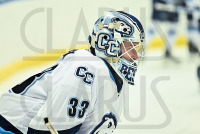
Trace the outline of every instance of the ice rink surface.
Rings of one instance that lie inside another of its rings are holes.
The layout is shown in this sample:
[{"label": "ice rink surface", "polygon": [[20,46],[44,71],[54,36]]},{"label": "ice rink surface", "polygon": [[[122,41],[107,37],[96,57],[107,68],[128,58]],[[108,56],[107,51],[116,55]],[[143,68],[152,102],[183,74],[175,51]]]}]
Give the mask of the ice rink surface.
[{"label": "ice rink surface", "polygon": [[[163,58],[163,51],[154,51],[148,50],[145,58],[139,67],[136,76],[136,85],[133,87],[125,87],[123,101],[124,112],[120,113],[120,118],[118,126],[114,133],[117,134],[200,134],[200,84],[197,78],[197,67],[200,63],[200,58],[196,55],[190,55],[187,50],[187,48],[177,48],[172,52],[180,61],[180,63],[176,63],[169,59]],[[28,48],[21,39],[20,30],[21,23],[25,16],[33,10],[40,8],[44,8],[40,13],[34,16],[27,22],[26,31],[27,38],[37,48],[46,49],[46,18],[47,8],[52,8],[53,14],[53,48],[65,48],[67,44],[71,44],[74,32],[76,28],[81,9],[82,9],[87,21],[88,31],[91,31],[92,26],[99,14],[99,11],[113,8],[118,10],[127,9],[139,18],[145,19],[140,16],[141,7],[147,12],[145,26],[149,24],[148,20],[149,0],[140,1],[134,0],[116,1],[112,0],[108,2],[104,0],[97,3],[92,0],[88,0],[88,2],[91,7],[89,9],[87,3],[80,0],[68,2],[61,0],[60,3],[53,0],[46,2],[38,0],[36,1],[31,0],[30,2],[21,2],[14,4],[6,4],[0,7],[0,62],[0,71],[9,65],[22,60],[24,56],[35,55],[35,52]],[[0,93],[6,92],[7,90],[28,77],[45,69],[57,61],[52,61],[51,63],[45,64],[41,64],[36,67],[22,70],[10,77],[5,81],[0,81]],[[85,33],[84,29],[80,31],[79,40],[85,40]],[[15,67],[10,67],[6,71],[11,71]],[[70,12],[73,8],[73,14]]]}]

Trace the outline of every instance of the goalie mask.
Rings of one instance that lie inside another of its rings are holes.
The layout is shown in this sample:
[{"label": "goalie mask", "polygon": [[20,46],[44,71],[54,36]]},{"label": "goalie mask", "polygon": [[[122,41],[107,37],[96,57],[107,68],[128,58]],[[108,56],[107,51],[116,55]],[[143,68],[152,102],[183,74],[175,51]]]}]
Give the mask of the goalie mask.
[{"label": "goalie mask", "polygon": [[92,34],[88,38],[91,45],[95,50],[95,52],[96,56],[100,57],[106,60],[120,77],[127,82],[132,85],[134,85],[134,80],[135,74],[137,70],[137,67],[142,59],[144,52],[143,46],[144,40],[144,30],[139,20],[133,16],[129,14],[119,11],[110,11],[107,15],[100,17],[96,22],[93,28]]}]

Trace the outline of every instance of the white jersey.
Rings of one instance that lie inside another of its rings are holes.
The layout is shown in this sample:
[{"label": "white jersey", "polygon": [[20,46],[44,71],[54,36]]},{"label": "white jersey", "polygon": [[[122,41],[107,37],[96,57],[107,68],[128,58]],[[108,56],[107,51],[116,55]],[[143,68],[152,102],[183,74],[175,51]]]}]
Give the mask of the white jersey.
[{"label": "white jersey", "polygon": [[76,51],[72,51],[61,57],[57,64],[48,69],[47,69],[42,72],[31,77],[25,81],[11,89],[8,93],[3,94],[0,100],[0,115],[24,134],[29,133],[45,133],[49,131],[44,124],[44,118],[48,117],[59,134],[66,133],[74,134],[72,133],[87,134],[99,134],[112,133],[117,125],[117,113],[120,109],[120,105],[121,91],[114,78],[108,66],[104,60],[93,55],[87,50],[78,50]]}]

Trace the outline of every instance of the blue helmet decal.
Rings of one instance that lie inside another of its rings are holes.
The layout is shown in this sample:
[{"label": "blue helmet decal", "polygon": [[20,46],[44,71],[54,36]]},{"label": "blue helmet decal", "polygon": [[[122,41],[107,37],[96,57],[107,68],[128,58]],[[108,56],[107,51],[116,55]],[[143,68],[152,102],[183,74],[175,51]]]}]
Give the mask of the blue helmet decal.
[{"label": "blue helmet decal", "polygon": [[122,28],[118,30],[116,28],[116,32],[119,32],[121,35],[121,37],[129,37],[133,35],[134,31],[134,29],[132,25],[124,19],[122,19],[115,17],[117,18],[114,18],[110,21],[116,23],[120,23],[120,24]]},{"label": "blue helmet decal", "polygon": [[111,34],[105,33],[101,32],[103,33],[98,34],[96,44],[95,42],[95,47],[97,50],[104,51],[105,55],[109,57],[114,57],[118,55],[115,53],[120,53],[118,52],[120,49],[120,45],[118,41],[113,41],[113,37],[112,39],[113,36]]},{"label": "blue helmet decal", "polygon": [[139,20],[135,17],[129,14],[122,12],[118,12],[123,15],[128,16],[133,23],[134,24],[135,24],[138,29],[141,33],[144,33],[144,30],[142,25]]},{"label": "blue helmet decal", "polygon": [[137,70],[137,69],[131,66],[128,66],[126,63],[122,62],[120,67],[119,70],[120,73],[123,74],[124,80],[125,78],[128,82],[129,81],[130,84],[134,84],[134,80],[135,74]]}]

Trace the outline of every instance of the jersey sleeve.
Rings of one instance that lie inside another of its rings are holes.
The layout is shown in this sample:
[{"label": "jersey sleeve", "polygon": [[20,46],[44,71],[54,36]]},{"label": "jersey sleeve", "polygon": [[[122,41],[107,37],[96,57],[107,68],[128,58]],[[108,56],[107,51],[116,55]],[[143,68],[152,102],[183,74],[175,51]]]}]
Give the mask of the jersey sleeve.
[{"label": "jersey sleeve", "polygon": [[43,118],[48,117],[52,124],[59,133],[76,133],[79,129],[84,121],[86,117],[92,110],[94,106],[96,93],[95,87],[94,82],[95,84],[95,76],[98,70],[95,69],[89,62],[81,61],[76,61],[79,59],[73,56],[69,55],[65,57],[60,61],[58,66],[52,72],[47,79],[48,79],[47,92],[47,98],[45,104],[41,107],[36,116],[32,119],[28,133],[40,132],[43,133],[48,131],[47,127],[44,124]]}]

